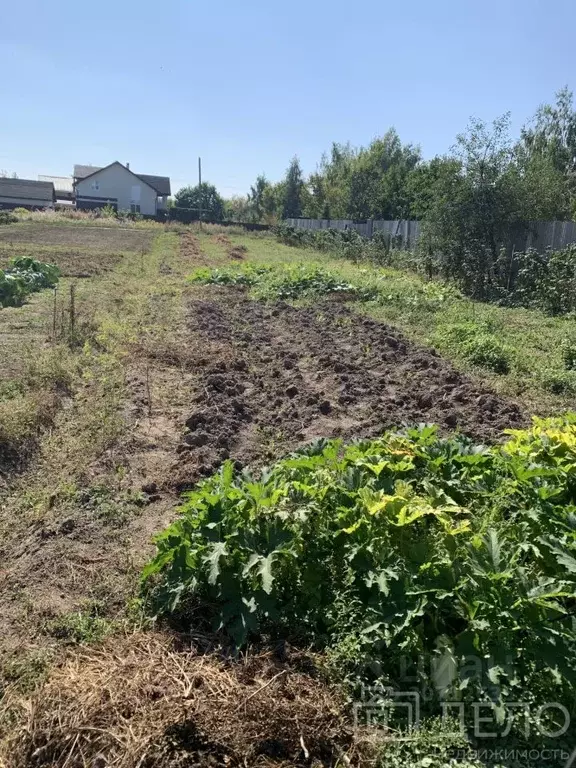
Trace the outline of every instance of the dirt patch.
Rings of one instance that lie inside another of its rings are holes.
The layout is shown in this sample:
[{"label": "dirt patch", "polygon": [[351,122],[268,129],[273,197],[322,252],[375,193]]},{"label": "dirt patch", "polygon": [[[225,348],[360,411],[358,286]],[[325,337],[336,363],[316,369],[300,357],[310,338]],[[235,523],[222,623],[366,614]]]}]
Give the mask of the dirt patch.
[{"label": "dirt patch", "polygon": [[240,260],[244,259],[248,251],[247,247],[244,245],[237,245],[229,248],[228,253],[231,259]]},{"label": "dirt patch", "polygon": [[444,432],[457,430],[480,441],[496,441],[504,428],[518,426],[523,422],[518,406],[477,385],[438,356],[435,351],[410,344],[395,329],[371,319],[359,316],[339,301],[323,301],[312,307],[294,307],[284,303],[270,304],[252,301],[240,289],[222,289],[212,286],[203,293],[212,298],[196,299],[190,303],[190,330],[202,351],[195,362],[197,395],[193,410],[186,423],[188,430],[180,447],[179,487],[186,488],[215,469],[224,459],[233,458],[240,466],[262,458],[274,458],[303,443],[321,437],[340,436],[347,439],[378,434],[387,428],[422,422],[436,422]]},{"label": "dirt patch", "polygon": [[122,254],[116,253],[103,253],[96,250],[92,252],[80,251],[68,249],[36,249],[31,250],[19,245],[0,244],[0,269],[7,267],[11,259],[21,256],[30,256],[35,259],[47,263],[56,264],[60,269],[63,277],[72,277],[81,278],[99,275],[112,270],[123,258]]},{"label": "dirt patch", "polygon": [[212,265],[216,262],[214,258],[209,258],[202,250],[197,236],[193,232],[185,231],[180,234],[180,253],[181,259],[185,264],[191,268]]},{"label": "dirt patch", "polygon": [[5,226],[0,228],[0,242],[17,243],[34,243],[45,245],[96,248],[111,252],[148,251],[156,232],[142,229],[133,229],[114,227],[107,228],[98,226],[62,225],[36,223],[24,223]]},{"label": "dirt patch", "polygon": [[232,246],[232,243],[230,239],[226,234],[219,233],[212,236],[212,241],[221,245],[228,247]]},{"label": "dirt patch", "polygon": [[241,664],[213,654],[206,654],[177,638],[151,634],[118,639],[98,650],[88,650],[73,655],[27,703],[10,693],[4,698],[2,712],[13,716],[26,725],[14,731],[3,747],[6,767],[83,765],[154,768],[182,768],[186,766],[331,766],[354,763],[358,752],[351,729],[342,718],[343,702],[314,676],[314,659],[295,652],[282,653],[282,660],[273,653],[246,656]]}]

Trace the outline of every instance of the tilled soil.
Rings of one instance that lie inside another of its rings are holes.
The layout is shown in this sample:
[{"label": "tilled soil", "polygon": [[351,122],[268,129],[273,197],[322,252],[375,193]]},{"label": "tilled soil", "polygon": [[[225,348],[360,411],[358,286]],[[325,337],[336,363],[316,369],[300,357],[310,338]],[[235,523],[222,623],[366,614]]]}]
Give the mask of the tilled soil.
[{"label": "tilled soil", "polygon": [[204,298],[192,300],[189,307],[189,328],[201,351],[196,361],[197,395],[179,451],[180,488],[189,486],[229,457],[241,465],[263,458],[272,458],[314,438],[337,436],[347,438],[377,435],[387,428],[422,422],[436,422],[443,431],[459,431],[480,441],[497,441],[503,429],[520,425],[523,420],[519,407],[471,381],[431,350],[410,343],[393,328],[369,318],[357,315],[339,300],[324,300],[311,307],[295,307],[282,302],[272,304],[250,300],[242,289],[213,287],[204,290]]},{"label": "tilled soil", "polygon": [[[149,555],[151,537],[173,519],[179,491],[189,488],[230,458],[239,466],[264,464],[316,438],[375,436],[388,428],[421,422],[436,422],[444,432],[458,430],[480,441],[498,441],[504,428],[522,425],[523,417],[517,405],[502,399],[458,372],[432,350],[413,345],[387,325],[354,313],[342,300],[324,300],[311,307],[252,301],[242,289],[211,286],[193,287],[188,302],[187,327],[176,327],[173,341],[157,350],[143,347],[137,369],[127,376],[129,399],[124,408],[129,429],[121,440],[94,464],[86,467],[82,484],[86,492],[51,497],[39,521],[32,516],[10,529],[0,547],[0,652],[29,642],[38,643],[56,617],[72,613],[96,597],[111,617],[120,611],[140,568]],[[143,494],[138,504],[125,502],[127,493]],[[99,487],[114,486],[103,502]],[[116,467],[123,466],[122,480],[116,474]]]}]

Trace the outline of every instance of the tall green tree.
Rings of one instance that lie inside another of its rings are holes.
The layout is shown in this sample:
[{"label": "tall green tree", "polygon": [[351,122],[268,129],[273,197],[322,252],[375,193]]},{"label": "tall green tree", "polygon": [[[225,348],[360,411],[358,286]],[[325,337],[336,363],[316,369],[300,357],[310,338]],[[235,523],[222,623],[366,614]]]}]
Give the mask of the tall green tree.
[{"label": "tall green tree", "polygon": [[304,182],[298,158],[295,156],[291,161],[286,173],[284,181],[282,215],[283,218],[296,218],[302,215],[302,201]]},{"label": "tall green tree", "polygon": [[402,219],[408,217],[411,205],[407,182],[410,174],[421,160],[420,150],[412,145],[403,145],[395,129],[390,129],[383,136],[372,141],[368,148],[362,150],[354,160],[351,167],[348,209],[352,218]]},{"label": "tall green tree", "polygon": [[175,207],[197,212],[197,218],[201,218],[204,220],[221,221],[224,217],[224,201],[217,191],[215,186],[207,182],[198,185],[185,187],[179,190],[175,197]]},{"label": "tall green tree", "polygon": [[556,103],[552,105],[546,104],[539,107],[531,123],[521,131],[521,141],[529,154],[549,157],[556,168],[568,177],[573,177],[576,172],[576,114],[573,103],[573,94],[567,86],[556,92]]},{"label": "tall green tree", "polygon": [[251,186],[248,196],[251,208],[251,216],[254,221],[259,222],[263,219],[266,211],[265,197],[270,186],[270,182],[266,178],[264,174],[260,174],[256,179],[255,184]]}]

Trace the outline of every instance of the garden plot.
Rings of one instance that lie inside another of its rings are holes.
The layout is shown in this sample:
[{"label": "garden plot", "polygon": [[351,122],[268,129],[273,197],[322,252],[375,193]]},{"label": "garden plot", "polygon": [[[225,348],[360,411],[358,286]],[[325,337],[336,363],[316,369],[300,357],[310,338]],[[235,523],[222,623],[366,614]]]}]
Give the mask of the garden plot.
[{"label": "garden plot", "polygon": [[25,243],[80,248],[97,248],[104,251],[113,252],[149,250],[155,233],[151,230],[96,226],[62,225],[57,225],[38,223],[23,223],[0,227],[0,243]]},{"label": "garden plot", "polygon": [[189,328],[199,351],[192,363],[197,372],[197,394],[180,451],[179,482],[186,486],[212,471],[227,457],[244,464],[262,458],[273,458],[304,443],[322,437],[340,436],[346,439],[379,434],[388,427],[425,422],[437,422],[444,431],[458,430],[479,440],[494,441],[505,427],[519,426],[523,419],[518,406],[487,391],[456,371],[432,350],[411,344],[388,325],[356,315],[340,300],[322,300],[312,307],[295,307],[283,302],[269,303],[253,301],[239,288],[205,287],[200,298],[190,301]]}]

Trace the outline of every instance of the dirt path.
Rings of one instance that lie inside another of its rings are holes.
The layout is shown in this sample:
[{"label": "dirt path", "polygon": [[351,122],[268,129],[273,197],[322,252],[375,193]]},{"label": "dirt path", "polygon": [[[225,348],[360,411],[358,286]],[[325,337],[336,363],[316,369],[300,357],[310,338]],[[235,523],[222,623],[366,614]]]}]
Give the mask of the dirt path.
[{"label": "dirt path", "polygon": [[393,329],[372,319],[360,317],[339,301],[323,301],[313,307],[297,308],[284,303],[268,304],[249,300],[243,290],[209,287],[202,298],[190,302],[189,325],[201,351],[197,360],[196,401],[186,424],[189,431],[179,449],[178,487],[187,487],[204,474],[208,474],[228,457],[243,465],[263,458],[270,459],[315,438],[340,436],[347,439],[375,435],[387,428],[421,422],[437,422],[444,431],[456,429],[480,441],[496,441],[504,428],[519,425],[523,420],[518,406],[493,395],[456,371],[432,350],[413,346]]}]

